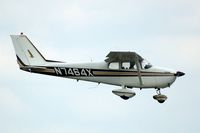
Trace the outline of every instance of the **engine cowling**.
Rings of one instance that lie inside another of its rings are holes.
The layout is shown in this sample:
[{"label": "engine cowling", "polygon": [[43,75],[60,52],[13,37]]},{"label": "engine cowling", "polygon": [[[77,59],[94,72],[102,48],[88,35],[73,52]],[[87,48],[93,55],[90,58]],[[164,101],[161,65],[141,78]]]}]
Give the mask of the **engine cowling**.
[{"label": "engine cowling", "polygon": [[137,94],[133,91],[128,89],[114,89],[116,90],[112,90],[112,94],[113,93],[118,96],[119,96],[123,99],[126,100],[130,98],[131,98]]}]

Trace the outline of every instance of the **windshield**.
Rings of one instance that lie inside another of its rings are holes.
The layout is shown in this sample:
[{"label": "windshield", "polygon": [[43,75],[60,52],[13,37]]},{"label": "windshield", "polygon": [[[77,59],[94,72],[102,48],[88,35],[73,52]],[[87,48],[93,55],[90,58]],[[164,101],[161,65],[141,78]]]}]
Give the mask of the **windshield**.
[{"label": "windshield", "polygon": [[152,67],[151,63],[149,62],[145,59],[141,62],[141,64],[143,69],[148,69]]}]

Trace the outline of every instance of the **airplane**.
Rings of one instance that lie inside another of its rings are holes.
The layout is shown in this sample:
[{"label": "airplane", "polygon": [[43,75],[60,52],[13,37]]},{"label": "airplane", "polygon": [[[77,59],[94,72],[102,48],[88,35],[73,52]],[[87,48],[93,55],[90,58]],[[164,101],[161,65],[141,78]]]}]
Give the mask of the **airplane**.
[{"label": "airplane", "polygon": [[172,85],[176,79],[186,74],[184,72],[158,68],[152,65],[145,59],[135,52],[125,51],[112,51],[105,57],[107,57],[104,61],[95,63],[92,62],[88,63],[83,63],[71,64],[59,61],[49,60],[45,59],[42,55],[28,38],[27,36],[22,33],[19,35],[10,35],[13,43],[17,59],[17,62],[21,70],[33,73],[43,74],[47,75],[73,79],[86,81],[93,82],[100,84],[100,83],[118,86],[122,88],[113,90],[111,92],[125,100],[129,99],[137,94],[131,88],[147,89],[151,88],[155,89],[157,94],[152,97],[156,100],[160,103],[164,103],[168,96],[161,94],[161,90]]}]

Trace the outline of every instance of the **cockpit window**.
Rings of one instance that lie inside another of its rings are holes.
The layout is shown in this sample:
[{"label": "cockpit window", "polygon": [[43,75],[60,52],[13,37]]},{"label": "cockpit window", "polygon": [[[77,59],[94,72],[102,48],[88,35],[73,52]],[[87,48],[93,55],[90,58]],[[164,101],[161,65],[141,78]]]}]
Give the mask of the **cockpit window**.
[{"label": "cockpit window", "polygon": [[141,62],[142,68],[143,69],[148,69],[152,67],[153,66],[149,63],[151,62],[149,62],[145,59]]},{"label": "cockpit window", "polygon": [[[109,62],[108,68],[111,69],[137,69],[137,66],[135,62],[111,62],[110,64]],[[141,69],[148,69],[152,67],[152,66],[148,61],[144,59],[145,60],[143,60],[138,64]]]},{"label": "cockpit window", "polygon": [[122,65],[122,69],[130,69],[130,62],[123,62]]},{"label": "cockpit window", "polygon": [[119,62],[111,62],[109,65],[109,69],[119,69]]},{"label": "cockpit window", "polygon": [[136,69],[136,66],[134,62],[122,62],[122,69]]}]

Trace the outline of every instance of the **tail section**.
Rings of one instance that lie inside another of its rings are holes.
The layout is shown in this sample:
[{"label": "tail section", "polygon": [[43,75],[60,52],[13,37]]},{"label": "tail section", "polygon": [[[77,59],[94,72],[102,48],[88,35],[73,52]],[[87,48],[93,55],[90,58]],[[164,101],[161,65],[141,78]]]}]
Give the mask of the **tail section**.
[{"label": "tail section", "polygon": [[35,66],[44,65],[46,62],[45,58],[42,55],[36,48],[29,39],[25,35],[21,34],[22,35],[11,35],[12,40],[14,47],[17,58],[18,64],[21,66],[19,67],[30,66]]}]

